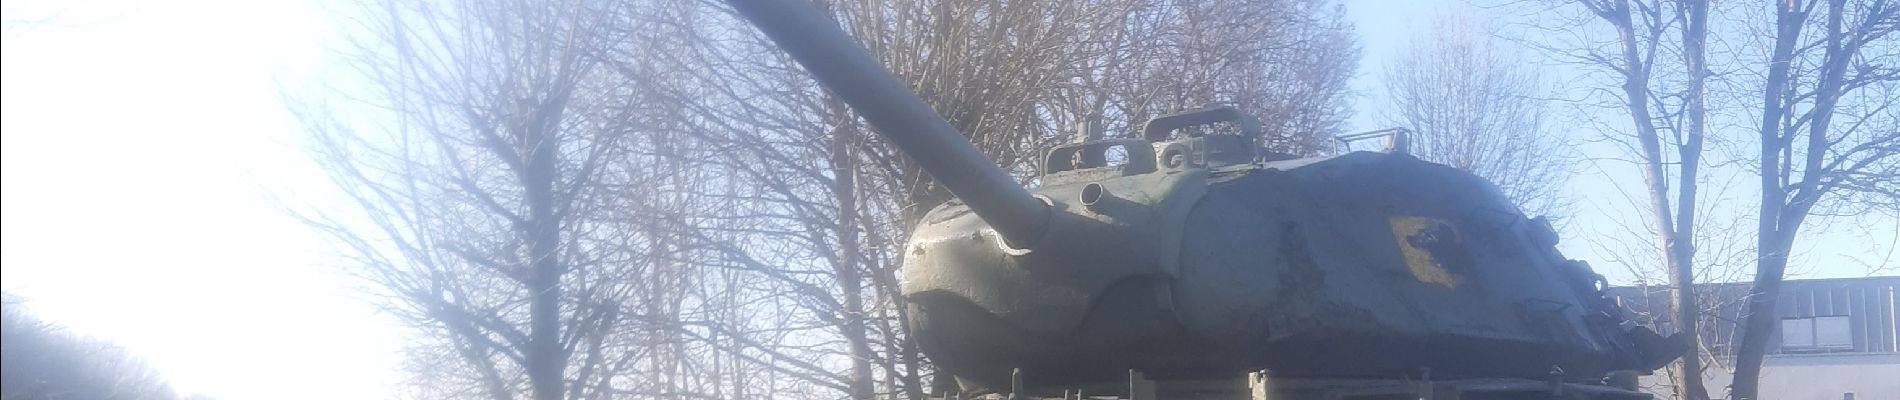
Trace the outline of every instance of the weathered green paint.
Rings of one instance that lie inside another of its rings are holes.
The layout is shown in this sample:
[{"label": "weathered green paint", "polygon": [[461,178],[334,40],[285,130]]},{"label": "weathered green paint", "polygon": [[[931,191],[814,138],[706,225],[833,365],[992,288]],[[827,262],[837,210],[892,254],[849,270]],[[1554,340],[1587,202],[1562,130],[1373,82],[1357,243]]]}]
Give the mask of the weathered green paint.
[{"label": "weathered green paint", "polygon": [[[1189,137],[1145,143],[1122,139],[1066,146],[1050,153],[1043,186],[1031,191],[1052,205],[1049,232],[1034,249],[1007,249],[965,205],[953,202],[933,210],[913,235],[902,286],[917,308],[912,322],[925,351],[943,368],[973,386],[996,387],[1017,367],[1034,383],[1056,385],[1112,379],[1131,368],[1162,377],[1209,378],[1267,369],[1294,376],[1385,378],[1429,369],[1439,377],[1543,379],[1557,366],[1573,380],[1594,382],[1613,370],[1645,368],[1619,321],[1598,290],[1595,274],[1557,254],[1546,224],[1524,217],[1490,183],[1466,173],[1401,154],[1361,152],[1323,158],[1261,162],[1254,137],[1244,134]],[[1090,159],[1086,153],[1114,146],[1134,147],[1146,144],[1156,150],[1129,151],[1126,165],[1056,165]],[[1164,160],[1176,152],[1187,152],[1178,164]]]},{"label": "weathered green paint", "polygon": [[[1330,158],[1266,161],[1261,153],[1259,123],[1231,108],[1209,108],[1156,118],[1142,127],[1141,140],[1108,140],[1065,146],[1051,153],[1043,186],[1030,193],[1012,185],[1008,176],[840,30],[829,17],[802,1],[762,0],[729,3],[959,199],[932,210],[911,237],[901,289],[910,301],[912,333],[938,368],[970,386],[1024,391],[1094,382],[1233,378],[1264,369],[1285,377],[1393,379],[1426,374],[1446,378],[1541,380],[1596,385],[1612,370],[1651,370],[1671,357],[1648,349],[1666,348],[1648,331],[1626,329],[1603,295],[1600,276],[1557,253],[1548,226],[1524,217],[1481,178],[1399,154],[1355,153]],[[1231,123],[1237,135],[1198,135],[1169,139],[1170,131],[1213,123]],[[1116,146],[1127,148],[1128,163],[1105,167],[1103,150]]]}]

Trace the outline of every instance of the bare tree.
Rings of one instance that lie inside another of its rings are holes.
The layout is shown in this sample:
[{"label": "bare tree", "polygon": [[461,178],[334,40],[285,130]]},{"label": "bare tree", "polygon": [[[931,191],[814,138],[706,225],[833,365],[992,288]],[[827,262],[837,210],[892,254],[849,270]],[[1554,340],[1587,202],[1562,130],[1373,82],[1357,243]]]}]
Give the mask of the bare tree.
[{"label": "bare tree", "polygon": [[1528,215],[1563,216],[1567,204],[1561,191],[1567,180],[1571,155],[1559,132],[1546,128],[1543,80],[1533,64],[1519,62],[1525,57],[1494,37],[1496,30],[1481,26],[1470,18],[1447,13],[1438,17],[1429,33],[1415,36],[1408,49],[1384,68],[1384,83],[1394,107],[1386,118],[1389,122],[1414,130],[1412,152],[1421,158],[1469,171],[1494,183]]},{"label": "bare tree", "polygon": [[[765,312],[785,319],[708,320],[705,326],[731,341],[713,346],[739,368],[768,371],[783,381],[756,384],[841,392],[856,399],[871,396],[923,398],[931,372],[902,323],[909,311],[897,287],[898,262],[908,230],[924,212],[949,198],[920,170],[868,132],[861,121],[802,74],[791,61],[723,9],[685,6],[666,30],[678,33],[666,77],[635,65],[641,47],[616,48],[606,57],[626,79],[649,82],[677,106],[682,137],[725,151],[706,158],[722,171],[707,180],[731,185],[699,185],[702,194],[732,200],[729,207],[656,220],[710,253],[696,263],[740,278],[745,286],[720,289],[763,296],[781,308]],[[839,23],[1003,166],[1025,173],[1048,144],[1067,140],[1083,121],[1118,121],[1097,131],[1124,130],[1150,115],[1209,102],[1253,102],[1265,113],[1283,113],[1288,145],[1316,149],[1343,118],[1344,85],[1355,52],[1337,6],[1329,2],[1276,2],[1231,15],[1198,5],[1122,0],[1055,5],[1027,2],[826,2]],[[781,339],[785,333],[828,340],[826,346],[795,346]],[[757,308],[761,303],[726,306],[726,299],[712,299],[706,306],[732,310]],[[1298,91],[1312,96],[1284,96],[1276,90]],[[1298,97],[1284,104],[1262,100]]]},{"label": "bare tree", "polygon": [[[623,121],[637,121],[637,105],[583,94],[611,92],[620,83],[601,79],[591,51],[609,39],[602,26],[616,11],[614,2],[508,3],[451,0],[423,2],[388,1],[374,4],[361,20],[365,33],[355,44],[356,66],[376,92],[356,96],[362,100],[327,109],[318,104],[298,110],[310,128],[316,153],[333,178],[357,204],[360,215],[323,210],[303,214],[313,226],[332,234],[360,273],[378,286],[390,312],[426,332],[411,360],[422,376],[438,378],[418,387],[424,396],[555,399],[587,397],[615,375],[598,371],[615,365],[594,353],[596,344],[619,330],[618,302],[633,292],[609,268],[636,268],[597,217],[606,187],[618,182],[612,162],[622,156],[630,128]],[[390,116],[386,121],[350,119],[356,113]]]},{"label": "bare tree", "polygon": [[[1672,368],[1671,376],[1678,381],[1676,396],[1687,399],[1705,399],[1709,397],[1702,379],[1705,361],[1701,339],[1703,312],[1696,295],[1697,243],[1702,219],[1697,217],[1705,127],[1705,85],[1709,72],[1706,64],[1707,2],[1703,0],[1569,0],[1587,13],[1553,20],[1550,36],[1572,38],[1570,42],[1545,46],[1566,62],[1585,67],[1607,76],[1605,87],[1590,96],[1602,100],[1601,106],[1627,117],[1627,123],[1606,124],[1609,132],[1621,132],[1602,138],[1627,150],[1643,176],[1645,197],[1639,204],[1648,214],[1644,235],[1653,236],[1668,278],[1671,326],[1690,349]],[[1613,39],[1593,39],[1590,34],[1606,27]],[[1670,68],[1665,60],[1673,55],[1680,58],[1681,69]]]},{"label": "bare tree", "polygon": [[[778,314],[809,319],[801,333],[838,339],[839,347],[726,349],[730,352],[770,350],[790,356],[757,358],[754,365],[821,387],[839,390],[854,398],[897,395],[922,398],[925,365],[901,322],[907,311],[897,291],[896,262],[906,224],[931,206],[948,198],[921,171],[863,132],[864,125],[840,103],[821,90],[764,39],[721,9],[690,18],[701,23],[679,28],[691,34],[680,61],[686,75],[663,83],[683,107],[680,120],[688,122],[687,134],[710,145],[733,150],[716,158],[740,185],[722,196],[743,199],[743,206],[713,214],[720,220],[745,222],[677,225],[721,254],[715,259],[767,279],[759,284],[782,289],[764,291],[798,306]],[[1035,118],[1034,102],[1046,95],[1036,90],[1059,72],[1071,30],[1085,25],[1072,19],[1075,7],[1039,7],[1023,2],[844,2],[828,5],[841,23],[896,70],[908,74],[945,114],[998,157],[1019,164],[1030,138],[1045,130]],[[742,324],[722,327],[732,338],[750,342],[778,331]],[[739,233],[733,243],[714,243],[713,235]],[[640,71],[629,71],[629,79],[646,79]],[[928,25],[908,26],[906,21],[927,21]]]},{"label": "bare tree", "polygon": [[1359,49],[1341,4],[1328,0],[1286,0],[1265,2],[1213,1],[1183,3],[1152,1],[1111,1],[1094,8],[1102,11],[1095,22],[1108,29],[1091,33],[1072,78],[1057,87],[1059,98],[1048,107],[1058,111],[1059,132],[1071,132],[1084,123],[1095,124],[1090,133],[1129,132],[1153,116],[1213,103],[1228,104],[1257,116],[1265,123],[1267,149],[1280,154],[1315,155],[1330,149],[1331,138],[1342,132],[1344,116],[1350,113],[1347,84],[1357,69]]},{"label": "bare tree", "polygon": [[[473,2],[381,3],[367,19],[375,37],[357,48],[376,92],[364,108],[390,114],[396,123],[378,126],[347,119],[352,113],[304,109],[324,163],[366,212],[360,219],[338,213],[306,215],[340,240],[396,312],[426,333],[410,358],[424,396],[443,397],[544,395],[541,363],[532,363],[541,294],[555,294],[561,382],[567,398],[925,398],[935,373],[910,336],[897,273],[909,226],[950,197],[780,53],[722,5],[696,1],[648,0],[639,2],[528,4]],[[1287,152],[1313,152],[1344,118],[1345,84],[1356,56],[1340,7],[1330,0],[1276,1],[1235,14],[1197,5],[1136,0],[1057,4],[1019,1],[826,1],[836,20],[1000,164],[1026,174],[1049,144],[1065,140],[1083,120],[1135,121],[1180,107],[1215,102],[1250,104],[1277,122]],[[548,236],[535,211],[540,187],[550,188],[555,234]],[[543,260],[559,268],[555,286],[529,280]],[[521,173],[542,154],[554,160],[552,174]],[[552,259],[535,252],[543,239],[553,239]]]},{"label": "bare tree", "polygon": [[[1900,177],[1900,119],[1894,118],[1895,82],[1900,82],[1900,42],[1891,35],[1900,28],[1900,6],[1884,0],[1853,1],[1843,0],[1808,1],[1790,0],[1775,3],[1773,42],[1762,87],[1759,131],[1761,200],[1757,242],[1758,264],[1748,304],[1731,395],[1734,399],[1758,399],[1761,364],[1776,325],[1776,304],[1791,250],[1803,223],[1816,209],[1832,199],[1835,207],[1860,208],[1895,204],[1895,183]],[[1842,192],[1874,197],[1871,202],[1855,202]]]},{"label": "bare tree", "polygon": [[[1649,232],[1659,233],[1676,295],[1672,312],[1677,331],[1703,333],[1690,340],[1739,336],[1735,346],[1733,398],[1753,398],[1767,339],[1773,334],[1774,302],[1798,230],[1810,215],[1850,215],[1894,210],[1895,135],[1894,85],[1899,47],[1891,34],[1897,27],[1893,4],[1883,0],[1858,1],[1838,0],[1776,2],[1766,17],[1747,5],[1711,9],[1711,2],[1696,0],[1652,1],[1581,1],[1593,21],[1605,22],[1617,35],[1614,52],[1583,45],[1581,51],[1558,52],[1580,63],[1596,65],[1620,78],[1615,87],[1636,134],[1628,147],[1636,150],[1650,190],[1649,208],[1662,211]],[[1720,137],[1707,134],[1728,128],[1757,131],[1762,194],[1756,238],[1751,249],[1755,286],[1747,296],[1747,319],[1733,329],[1688,326],[1691,311],[1704,313],[1733,306],[1697,301],[1685,283],[1705,278],[1707,257],[1724,258],[1742,246],[1707,239],[1708,218],[1696,216],[1710,210],[1697,204],[1705,142],[1721,143]],[[1697,370],[1684,363],[1671,374],[1681,380],[1678,395],[1689,399],[1707,396]],[[1750,106],[1714,107],[1711,102],[1733,101],[1724,94],[1752,97],[1762,112],[1748,115],[1723,114],[1715,110]],[[1552,36],[1589,37],[1592,25],[1582,24],[1554,28]],[[1661,171],[1670,164],[1679,167],[1675,193],[1655,190],[1670,181]],[[1680,56],[1682,69],[1662,68],[1658,57]],[[1711,21],[1732,22],[1732,26],[1711,26]],[[1674,159],[1661,150],[1674,147]]]},{"label": "bare tree", "polygon": [[0,308],[0,336],[5,344],[0,348],[0,400],[78,399],[127,400],[162,400],[178,398],[156,370],[146,365],[141,359],[115,344],[66,332],[59,326],[42,321],[27,312],[23,300],[7,293]]}]

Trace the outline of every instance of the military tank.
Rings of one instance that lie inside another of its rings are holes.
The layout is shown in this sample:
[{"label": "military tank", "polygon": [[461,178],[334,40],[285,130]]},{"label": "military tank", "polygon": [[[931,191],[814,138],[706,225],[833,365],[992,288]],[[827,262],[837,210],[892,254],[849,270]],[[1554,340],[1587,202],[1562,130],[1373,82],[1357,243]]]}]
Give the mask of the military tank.
[{"label": "military tank", "polygon": [[1297,159],[1263,152],[1261,124],[1234,108],[1215,106],[1154,118],[1131,137],[1058,145],[1045,156],[1038,187],[1026,190],[858,47],[824,14],[799,0],[734,0],[729,3],[956,196],[929,212],[913,232],[905,252],[901,286],[910,306],[910,332],[941,373],[955,377],[959,394],[1010,393],[1012,397],[1106,395],[1132,399],[1163,398],[1521,398],[1648,399],[1633,388],[1633,374],[1645,374],[1676,357],[1669,340],[1627,323],[1604,294],[1606,283],[1584,263],[1568,260],[1556,251],[1557,236],[1543,218],[1527,218],[1487,181],[1459,170],[1413,158],[1398,149]]}]

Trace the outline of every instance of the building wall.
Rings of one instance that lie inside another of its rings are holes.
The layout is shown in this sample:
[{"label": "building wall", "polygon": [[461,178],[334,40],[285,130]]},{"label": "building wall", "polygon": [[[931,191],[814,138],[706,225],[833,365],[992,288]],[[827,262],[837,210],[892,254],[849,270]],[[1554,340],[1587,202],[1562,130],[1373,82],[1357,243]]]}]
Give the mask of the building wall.
[{"label": "building wall", "polygon": [[[1806,280],[1785,282],[1783,293],[1777,305],[1777,316],[1783,320],[1827,316],[1845,316],[1851,322],[1848,328],[1851,342],[1846,349],[1826,350],[1774,347],[1771,351],[1781,353],[1812,352],[1880,352],[1893,353],[1900,344],[1900,338],[1896,337],[1895,312],[1896,304],[1896,286],[1900,286],[1900,279],[1888,278],[1859,278],[1855,279]],[[1769,343],[1783,344],[1782,332],[1777,328],[1776,336]]]},{"label": "building wall", "polygon": [[[1900,327],[1896,327],[1896,309],[1900,307],[1900,299],[1896,299],[1896,288],[1900,288],[1900,277],[1871,277],[1864,278],[1785,281],[1777,306],[1777,317],[1781,319],[1769,340],[1769,355],[1764,362],[1761,398],[1765,400],[1839,400],[1851,392],[1856,400],[1900,400]],[[1743,320],[1749,285],[1744,283],[1698,285],[1698,292],[1704,309],[1716,310],[1715,315],[1705,316],[1699,330],[1704,345],[1718,359],[1731,360],[1739,337],[1738,323]],[[1634,322],[1650,326],[1665,335],[1675,331],[1668,322],[1666,287],[1613,287],[1612,292]],[[1724,395],[1733,377],[1724,370],[1725,362],[1705,373],[1704,380],[1713,395]],[[1661,399],[1673,399],[1666,371],[1644,378],[1642,385]],[[1828,329],[1814,328],[1822,324],[1818,319],[1846,317],[1845,325],[1838,320]],[[1808,333],[1790,336],[1781,330],[1788,327],[1809,327]]]},{"label": "building wall", "polygon": [[[1900,354],[1835,353],[1830,354],[1775,355],[1765,359],[1761,387],[1761,398],[1765,400],[1842,400],[1847,393],[1855,394],[1855,400],[1885,400],[1900,399]],[[1672,399],[1667,377],[1660,373],[1642,379],[1643,387],[1661,399]],[[1733,377],[1723,369],[1707,375],[1705,382],[1714,396],[1724,394]]]},{"label": "building wall", "polygon": [[[1784,319],[1845,316],[1850,320],[1851,345],[1844,348],[1783,348],[1779,323],[1769,342],[1769,354],[1838,352],[1891,353],[1900,351],[1900,328],[1895,309],[1900,309],[1900,277],[1869,277],[1867,278],[1792,280],[1784,282],[1777,304],[1777,317]],[[1715,315],[1705,316],[1699,330],[1703,344],[1718,356],[1733,355],[1733,344],[1739,340],[1739,322],[1743,320],[1749,283],[1698,284],[1699,299],[1703,309],[1716,310]],[[1669,323],[1667,288],[1662,286],[1612,288],[1610,292],[1634,322],[1649,326],[1666,336],[1676,331]]]}]

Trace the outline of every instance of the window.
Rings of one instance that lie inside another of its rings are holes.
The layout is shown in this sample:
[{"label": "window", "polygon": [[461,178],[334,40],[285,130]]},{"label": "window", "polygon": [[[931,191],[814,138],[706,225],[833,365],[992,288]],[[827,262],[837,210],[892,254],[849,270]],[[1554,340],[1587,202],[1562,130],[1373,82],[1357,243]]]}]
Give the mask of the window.
[{"label": "window", "polygon": [[1791,349],[1831,349],[1852,348],[1853,344],[1850,318],[1846,316],[1820,316],[1805,318],[1788,318],[1781,321],[1782,346]]},{"label": "window", "polygon": [[1850,320],[1847,316],[1828,316],[1815,318],[1815,338],[1817,347],[1838,347],[1849,348],[1853,347],[1852,330]]},{"label": "window", "polygon": [[1782,319],[1781,326],[1782,345],[1785,347],[1811,347],[1815,345],[1814,338],[1813,325],[1814,319],[1810,318],[1798,318],[1794,319]]}]

